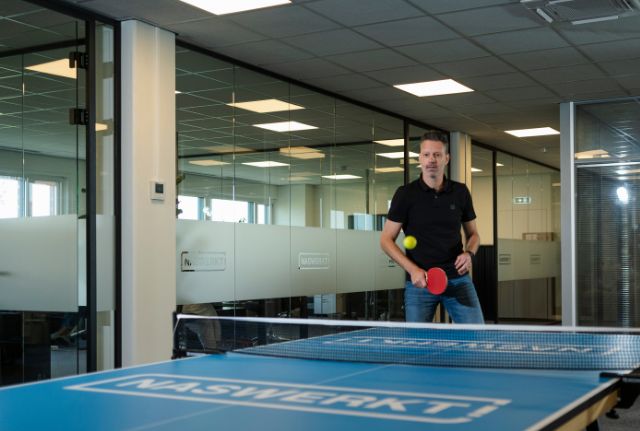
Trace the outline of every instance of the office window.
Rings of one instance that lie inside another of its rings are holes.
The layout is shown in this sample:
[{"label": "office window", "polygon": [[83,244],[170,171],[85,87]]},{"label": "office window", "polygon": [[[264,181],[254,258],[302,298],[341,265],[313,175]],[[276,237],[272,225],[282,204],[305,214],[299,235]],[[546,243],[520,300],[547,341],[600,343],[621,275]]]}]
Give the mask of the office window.
[{"label": "office window", "polygon": [[47,216],[52,216],[58,214],[59,185],[53,181],[37,181],[29,183],[29,215],[34,217]]},{"label": "office window", "polygon": [[192,196],[184,196],[180,195],[178,198],[178,219],[196,220],[203,219],[203,214],[199,210],[200,206],[199,202],[200,198]]},{"label": "office window", "polygon": [[212,221],[235,222],[240,223],[244,223],[248,222],[249,216],[249,203],[242,201],[236,201],[217,199],[210,199],[210,206],[207,211],[209,216]]},{"label": "office window", "polygon": [[17,218],[20,214],[20,182],[18,179],[4,176],[5,177],[0,177],[0,218]]}]

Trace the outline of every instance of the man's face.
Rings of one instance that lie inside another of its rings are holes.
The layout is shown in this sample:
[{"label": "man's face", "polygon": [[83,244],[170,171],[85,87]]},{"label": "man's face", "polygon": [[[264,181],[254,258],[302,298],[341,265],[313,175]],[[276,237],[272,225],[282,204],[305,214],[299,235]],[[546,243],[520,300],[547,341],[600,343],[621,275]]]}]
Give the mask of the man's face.
[{"label": "man's face", "polygon": [[425,177],[429,177],[433,179],[442,178],[444,175],[444,170],[449,161],[449,155],[445,150],[445,146],[441,141],[425,140],[421,142],[420,148],[419,161],[422,173]]}]

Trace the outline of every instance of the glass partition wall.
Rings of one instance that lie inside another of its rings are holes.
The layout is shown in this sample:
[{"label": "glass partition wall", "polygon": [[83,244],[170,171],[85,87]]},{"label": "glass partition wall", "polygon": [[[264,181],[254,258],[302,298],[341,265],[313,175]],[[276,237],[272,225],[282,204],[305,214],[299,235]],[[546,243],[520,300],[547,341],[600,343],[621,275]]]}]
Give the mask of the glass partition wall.
[{"label": "glass partition wall", "polygon": [[500,321],[533,322],[559,322],[561,314],[560,257],[560,176],[559,171],[499,152],[496,159],[497,217],[498,317]]},{"label": "glass partition wall", "polygon": [[[87,153],[88,133],[83,114],[91,90],[87,85],[89,72],[84,67],[88,52],[88,22],[18,0],[11,0],[0,4],[0,12],[9,25],[2,26],[0,56],[0,239],[0,385],[5,385],[81,373],[98,366],[102,369],[113,367],[114,359],[113,321],[103,318],[100,331],[87,325],[89,315],[88,298],[88,249],[98,249],[97,268],[101,271],[98,289],[104,309],[113,314],[115,242],[114,227],[114,111],[113,28],[101,23],[96,29],[98,75],[94,77],[97,86],[96,143],[99,178],[87,178],[88,163],[94,156]],[[97,212],[107,216],[98,222],[99,246],[94,238],[89,241],[87,223],[94,220],[89,202],[97,198]],[[102,360],[90,365],[89,351],[98,352]]]},{"label": "glass partition wall", "polygon": [[178,253],[182,260],[177,283],[178,303],[185,309],[205,314],[384,319],[402,319],[403,272],[383,254],[378,245],[379,237],[395,189],[403,183],[403,121],[179,46],[176,59],[178,175]]},{"label": "glass partition wall", "polygon": [[638,223],[640,204],[638,199],[640,163],[640,101],[637,97],[619,100],[580,104],[576,105],[575,126],[575,171],[576,203],[575,214],[576,236],[576,262],[577,324],[589,326],[604,326],[637,327],[640,323],[640,271],[640,254],[638,250]]}]

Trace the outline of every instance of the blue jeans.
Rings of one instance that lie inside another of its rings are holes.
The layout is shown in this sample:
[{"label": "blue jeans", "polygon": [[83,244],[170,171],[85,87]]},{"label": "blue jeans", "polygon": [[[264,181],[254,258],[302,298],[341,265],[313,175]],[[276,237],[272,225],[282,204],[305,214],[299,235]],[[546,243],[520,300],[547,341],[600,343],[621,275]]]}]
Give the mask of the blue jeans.
[{"label": "blue jeans", "polygon": [[440,295],[433,295],[425,288],[417,288],[410,281],[406,281],[405,288],[405,318],[407,322],[432,322],[438,304],[441,302],[451,317],[454,323],[468,323],[483,324],[484,320],[479,301],[472,281],[469,275],[466,274],[457,278],[449,279],[446,291]]}]

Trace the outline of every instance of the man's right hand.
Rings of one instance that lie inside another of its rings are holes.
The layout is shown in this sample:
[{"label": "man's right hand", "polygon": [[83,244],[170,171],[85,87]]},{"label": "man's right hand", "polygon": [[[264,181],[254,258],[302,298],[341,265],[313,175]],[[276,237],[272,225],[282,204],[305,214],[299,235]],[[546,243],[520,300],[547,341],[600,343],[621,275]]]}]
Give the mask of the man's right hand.
[{"label": "man's right hand", "polygon": [[417,268],[416,270],[411,271],[410,275],[412,284],[416,287],[422,288],[426,288],[427,286],[427,272],[421,268]]}]

